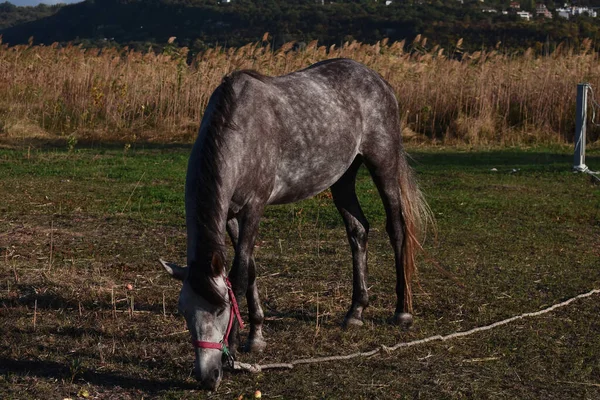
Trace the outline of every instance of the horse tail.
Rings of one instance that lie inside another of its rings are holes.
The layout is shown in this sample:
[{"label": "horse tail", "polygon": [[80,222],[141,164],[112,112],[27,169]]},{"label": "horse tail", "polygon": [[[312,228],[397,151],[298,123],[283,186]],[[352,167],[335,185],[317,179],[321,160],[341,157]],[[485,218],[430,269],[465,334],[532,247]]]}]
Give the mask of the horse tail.
[{"label": "horse tail", "polygon": [[415,261],[417,253],[423,250],[422,243],[429,224],[435,229],[435,222],[433,214],[421,191],[418,186],[412,169],[408,164],[406,154],[402,154],[401,160],[399,182],[400,180],[401,201],[404,235],[402,246],[402,260],[404,271],[404,280],[405,284],[404,293],[404,308],[405,312],[413,313],[413,307],[411,283],[413,278],[417,272],[416,261]]}]

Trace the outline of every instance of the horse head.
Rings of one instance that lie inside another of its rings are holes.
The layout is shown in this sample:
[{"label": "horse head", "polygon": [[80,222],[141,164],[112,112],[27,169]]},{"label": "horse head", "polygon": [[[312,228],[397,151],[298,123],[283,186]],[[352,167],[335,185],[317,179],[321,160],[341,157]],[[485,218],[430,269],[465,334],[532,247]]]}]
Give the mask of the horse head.
[{"label": "horse head", "polygon": [[[178,303],[178,310],[185,318],[195,352],[194,375],[204,389],[216,390],[221,382],[223,365],[232,360],[228,347],[228,337],[232,327],[234,316],[237,316],[241,326],[241,320],[229,281],[223,273],[215,277],[207,277],[203,284],[198,285],[197,279],[191,276],[191,269],[187,267],[182,267],[160,260],[166,271],[174,278],[183,282]],[[210,285],[210,292],[201,289]],[[213,263],[217,261],[213,257]]]}]

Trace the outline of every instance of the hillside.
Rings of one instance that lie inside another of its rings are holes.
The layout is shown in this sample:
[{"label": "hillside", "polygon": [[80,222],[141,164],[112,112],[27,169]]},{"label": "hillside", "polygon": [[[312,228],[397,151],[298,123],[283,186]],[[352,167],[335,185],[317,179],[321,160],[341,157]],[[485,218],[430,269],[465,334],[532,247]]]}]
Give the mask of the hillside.
[{"label": "hillside", "polygon": [[[276,46],[289,41],[306,42],[317,39],[321,44],[330,45],[355,40],[367,43],[373,43],[386,37],[393,41],[413,38],[419,34],[429,38],[429,45],[439,44],[446,48],[453,48],[459,38],[464,38],[463,45],[468,50],[495,47],[499,41],[504,49],[521,50],[531,47],[540,51],[550,51],[562,41],[577,47],[583,38],[600,39],[599,20],[585,16],[567,20],[559,18],[524,21],[517,16],[482,12],[482,2],[466,0],[463,5],[457,1],[423,3],[417,4],[410,1],[396,1],[387,6],[383,2],[367,1],[318,4],[314,1],[299,0],[286,2],[270,0],[235,0],[230,3],[219,3],[215,0],[86,0],[85,2],[56,8],[37,19],[15,24],[8,24],[0,31],[6,44],[26,43],[32,35],[36,44],[47,44],[70,41],[97,46],[113,43],[147,49],[150,44],[165,44],[169,37],[176,36],[178,45],[190,47],[193,52],[217,45],[232,47],[260,40],[265,32],[270,32]],[[486,3],[486,7],[495,6],[499,11],[508,8],[508,2]]]},{"label": "hillside", "polygon": [[35,7],[18,7],[6,1],[7,2],[0,3],[0,30],[37,20],[50,16],[57,12],[64,5],[60,4],[50,6],[43,3]]}]

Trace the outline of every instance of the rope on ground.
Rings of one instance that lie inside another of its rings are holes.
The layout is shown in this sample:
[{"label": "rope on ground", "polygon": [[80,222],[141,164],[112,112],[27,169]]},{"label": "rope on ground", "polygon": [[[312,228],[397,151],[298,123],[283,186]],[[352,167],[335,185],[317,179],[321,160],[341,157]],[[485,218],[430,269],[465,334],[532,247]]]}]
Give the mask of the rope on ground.
[{"label": "rope on ground", "polygon": [[585,293],[581,294],[562,302],[535,312],[526,313],[496,322],[489,325],[478,327],[465,331],[449,334],[444,336],[440,335],[436,335],[422,339],[406,342],[402,342],[390,347],[383,345],[373,350],[366,352],[359,352],[346,355],[319,357],[295,360],[288,363],[277,363],[260,365],[244,363],[236,361],[234,364],[234,370],[247,371],[252,373],[256,373],[270,369],[292,369],[298,365],[324,363],[326,362],[347,360],[360,357],[371,357],[382,351],[388,353],[401,348],[411,347],[435,341],[445,341],[493,329],[510,323],[520,319],[535,317],[545,314],[566,306],[577,300],[591,296],[595,294],[600,294],[600,289],[595,289]]}]

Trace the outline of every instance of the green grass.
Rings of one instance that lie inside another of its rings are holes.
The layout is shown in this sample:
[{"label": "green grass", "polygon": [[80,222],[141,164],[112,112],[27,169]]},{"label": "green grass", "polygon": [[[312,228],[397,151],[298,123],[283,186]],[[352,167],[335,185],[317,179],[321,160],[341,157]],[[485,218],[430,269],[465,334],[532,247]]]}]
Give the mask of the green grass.
[{"label": "green grass", "polygon": [[[179,284],[169,279],[156,262],[159,257],[184,263],[185,247],[183,188],[189,146],[140,145],[125,152],[122,146],[95,145],[74,148],[41,146],[0,148],[0,398],[74,398],[82,388],[94,398],[249,398],[259,388],[265,398],[422,398],[427,399],[494,398],[595,399],[600,397],[600,308],[597,296],[582,300],[560,310],[466,338],[433,343],[370,358],[258,374],[228,373],[217,394],[199,391],[190,375],[193,356],[183,319],[175,312]],[[358,193],[371,226],[369,249],[369,282],[371,301],[363,328],[344,331],[339,327],[352,295],[350,255],[341,219],[326,194],[292,205],[269,207],[263,219],[256,253],[259,287],[267,319],[265,333],[269,345],[263,355],[242,354],[241,361],[267,363],[314,356],[343,354],[468,329],[542,308],[600,286],[600,188],[587,176],[570,172],[571,148],[480,150],[422,147],[410,149],[414,167],[438,223],[438,237],[427,240],[415,290],[415,327],[406,333],[387,323],[394,306],[393,256],[385,234],[385,218],[379,197],[365,170],[360,172]],[[588,153],[587,165],[600,170],[600,151]],[[135,312],[127,312],[133,298]]]}]

